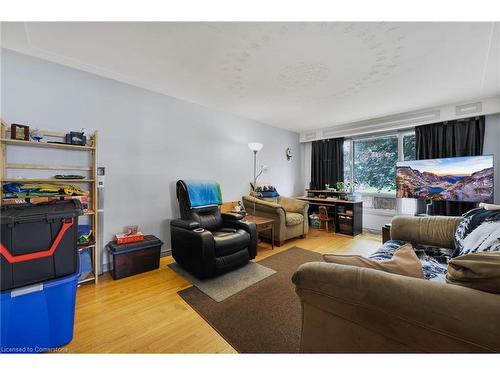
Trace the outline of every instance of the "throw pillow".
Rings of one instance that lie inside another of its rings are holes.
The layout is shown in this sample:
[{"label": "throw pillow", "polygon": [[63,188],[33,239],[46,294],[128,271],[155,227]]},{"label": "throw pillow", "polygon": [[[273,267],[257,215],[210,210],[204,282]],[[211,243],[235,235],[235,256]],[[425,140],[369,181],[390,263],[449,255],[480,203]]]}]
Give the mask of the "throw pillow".
[{"label": "throw pillow", "polygon": [[279,196],[280,195],[276,192],[278,191],[262,191],[258,194],[260,194],[260,197],[265,198],[274,198]]},{"label": "throw pillow", "polygon": [[357,255],[348,255],[324,254],[323,258],[326,262],[374,269],[391,273],[418,278],[424,278],[421,263],[415,253],[412,244],[408,243],[397,249],[390,260],[378,261]]},{"label": "throw pillow", "polygon": [[266,201],[271,201],[269,202],[277,203],[278,201],[279,194],[274,186],[270,185],[271,184],[264,183],[258,184],[254,186],[253,183],[250,183],[251,187],[250,195]]},{"label": "throw pillow", "polygon": [[455,235],[455,242],[456,248],[452,258],[472,253],[495,251],[500,251],[500,211],[496,210],[487,210],[483,208],[476,208],[464,214],[463,219],[457,227]]},{"label": "throw pillow", "polygon": [[446,278],[447,282],[488,292],[500,294],[500,252],[484,252],[480,253],[473,253],[451,259],[448,265],[448,270]]},{"label": "throw pillow", "polygon": [[255,186],[252,182],[250,183],[251,191],[262,192],[270,192],[277,191],[275,187],[272,185],[268,183],[257,183]]},{"label": "throw pillow", "polygon": [[479,206],[481,208],[483,208],[487,210],[500,210],[500,205],[489,204],[485,203],[480,203]]}]

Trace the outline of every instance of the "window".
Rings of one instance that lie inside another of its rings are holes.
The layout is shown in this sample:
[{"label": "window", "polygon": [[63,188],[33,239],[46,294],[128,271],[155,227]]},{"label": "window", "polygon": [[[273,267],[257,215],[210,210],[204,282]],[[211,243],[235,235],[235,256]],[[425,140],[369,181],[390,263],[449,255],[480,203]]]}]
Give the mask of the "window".
[{"label": "window", "polygon": [[349,186],[351,186],[352,180],[352,166],[353,162],[352,157],[352,141],[348,139],[344,140],[343,148],[344,160],[344,183],[348,185]]},{"label": "window", "polygon": [[407,134],[403,134],[403,159],[404,161],[409,160],[415,160],[416,158],[416,137],[414,133],[409,133]]},{"label": "window", "polygon": [[396,189],[395,174],[395,167],[398,160],[398,138],[395,134],[394,136],[386,136],[353,141],[353,179],[357,184],[355,190],[362,193],[386,193],[395,194]]},{"label": "window", "polygon": [[396,199],[395,168],[397,160],[416,160],[416,150],[415,133],[411,131],[401,131],[396,134],[370,137],[365,139],[345,139],[344,144],[344,181],[351,186],[354,181],[354,191],[361,194],[359,198],[363,200],[365,208],[389,211],[410,214],[415,211],[415,199]]}]

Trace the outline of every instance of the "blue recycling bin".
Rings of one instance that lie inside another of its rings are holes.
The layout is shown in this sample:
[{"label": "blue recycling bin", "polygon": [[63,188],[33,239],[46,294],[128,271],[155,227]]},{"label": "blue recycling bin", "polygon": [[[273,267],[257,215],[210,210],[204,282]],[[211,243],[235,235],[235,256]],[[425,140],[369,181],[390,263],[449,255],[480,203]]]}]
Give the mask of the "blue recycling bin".
[{"label": "blue recycling bin", "polygon": [[0,353],[41,353],[65,345],[71,341],[73,336],[75,305],[77,285],[81,272],[72,275],[24,287],[1,292],[0,309],[1,320],[0,333]]}]

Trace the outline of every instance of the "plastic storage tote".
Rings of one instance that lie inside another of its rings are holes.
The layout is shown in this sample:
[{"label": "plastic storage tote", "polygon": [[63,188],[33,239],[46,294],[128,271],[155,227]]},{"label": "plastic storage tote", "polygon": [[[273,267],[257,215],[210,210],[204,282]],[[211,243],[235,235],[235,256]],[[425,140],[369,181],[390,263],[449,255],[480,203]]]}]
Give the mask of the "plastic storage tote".
[{"label": "plastic storage tote", "polygon": [[71,341],[73,337],[75,303],[77,284],[80,275],[79,272],[73,275],[45,282],[7,291],[1,292],[0,314],[1,318],[0,341],[0,353],[33,353],[42,352],[65,345]]},{"label": "plastic storage tote", "polygon": [[127,244],[121,244],[119,245],[114,241],[108,243],[107,247],[113,259],[113,266],[112,275],[114,279],[118,279],[159,268],[160,254],[161,247],[164,243],[159,239],[152,235],[145,235],[144,241]]},{"label": "plastic storage tote", "polygon": [[77,241],[78,216],[83,213],[80,202],[75,200],[57,201],[34,205],[6,205],[1,207],[1,231],[0,258],[1,274],[0,287],[2,291],[48,280],[76,273],[78,264]]},{"label": "plastic storage tote", "polygon": [[92,248],[84,248],[79,250],[80,262],[81,278],[84,279],[92,272]]}]

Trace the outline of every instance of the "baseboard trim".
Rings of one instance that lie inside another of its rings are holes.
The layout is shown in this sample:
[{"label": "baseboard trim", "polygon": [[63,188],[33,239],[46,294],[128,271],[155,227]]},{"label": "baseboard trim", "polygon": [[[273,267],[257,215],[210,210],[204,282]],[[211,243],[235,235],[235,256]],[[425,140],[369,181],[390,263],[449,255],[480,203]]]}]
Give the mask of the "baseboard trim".
[{"label": "baseboard trim", "polygon": [[363,228],[363,231],[373,234],[381,235],[382,234],[382,230],[375,229],[369,228]]}]

